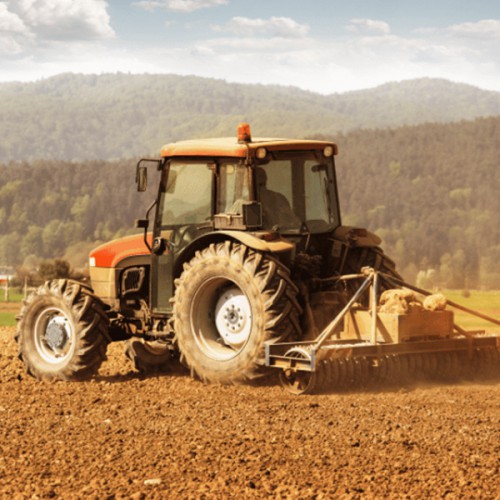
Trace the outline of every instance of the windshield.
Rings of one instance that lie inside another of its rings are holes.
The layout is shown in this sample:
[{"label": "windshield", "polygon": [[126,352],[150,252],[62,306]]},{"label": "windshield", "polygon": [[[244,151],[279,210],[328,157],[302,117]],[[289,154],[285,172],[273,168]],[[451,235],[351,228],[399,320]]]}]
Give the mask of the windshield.
[{"label": "windshield", "polygon": [[160,213],[163,227],[197,224],[205,222],[211,218],[212,180],[213,174],[208,162],[171,162],[168,174],[168,179],[160,198]]},{"label": "windshield", "polygon": [[336,187],[334,183],[333,162],[331,158],[325,158],[320,151],[312,152],[284,152],[272,153],[273,158],[268,162],[259,164],[256,168],[255,175],[258,199],[262,202],[264,228],[278,230],[282,232],[295,232],[301,230],[304,223],[310,232],[325,232],[331,230],[339,225],[338,205],[336,199]]}]

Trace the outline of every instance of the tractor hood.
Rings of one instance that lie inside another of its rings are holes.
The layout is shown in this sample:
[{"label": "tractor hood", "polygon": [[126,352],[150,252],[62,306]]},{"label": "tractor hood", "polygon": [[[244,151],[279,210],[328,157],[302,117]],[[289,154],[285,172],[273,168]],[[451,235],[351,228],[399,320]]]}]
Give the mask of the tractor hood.
[{"label": "tractor hood", "polygon": [[[145,244],[143,234],[138,234],[114,240],[99,246],[90,252],[89,259],[89,266],[103,268],[115,268],[123,259],[134,256],[149,255],[150,251]],[[148,233],[148,241],[151,245],[152,237],[151,233]]]}]

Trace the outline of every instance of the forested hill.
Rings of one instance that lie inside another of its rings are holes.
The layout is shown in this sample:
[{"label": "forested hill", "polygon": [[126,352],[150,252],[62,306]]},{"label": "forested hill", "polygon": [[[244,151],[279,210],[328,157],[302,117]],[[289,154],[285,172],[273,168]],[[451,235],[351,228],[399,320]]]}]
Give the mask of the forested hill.
[{"label": "forested hill", "polygon": [[477,117],[500,115],[500,92],[485,91],[471,86],[434,79],[422,79],[388,84],[372,89],[325,96],[291,87],[233,84],[224,81],[190,76],[160,75],[86,75],[65,74],[32,83],[0,83],[0,156],[4,161],[15,160],[59,159],[66,160],[113,159],[145,155],[156,155],[164,143],[181,139],[212,136],[226,136],[232,134],[238,121],[250,121],[254,135],[277,137],[306,137],[316,134],[333,135],[351,130],[392,127],[430,122],[448,122],[473,119]]},{"label": "forested hill", "polygon": [[[500,178],[498,174],[500,153],[500,117],[450,124],[431,124],[387,130],[356,131],[331,137],[340,145],[337,160],[340,198],[345,223],[367,227],[383,237],[385,250],[394,257],[404,275],[414,282],[420,270],[420,284],[460,287],[487,286],[500,288],[500,223]],[[81,162],[43,161],[28,163],[0,164],[0,264],[17,266],[27,259],[35,262],[33,256],[50,258],[67,257],[76,265],[85,262],[88,250],[94,245],[130,231],[135,218],[143,216],[154,195],[154,188],[141,195],[134,190],[135,160],[114,162],[94,161]]]}]

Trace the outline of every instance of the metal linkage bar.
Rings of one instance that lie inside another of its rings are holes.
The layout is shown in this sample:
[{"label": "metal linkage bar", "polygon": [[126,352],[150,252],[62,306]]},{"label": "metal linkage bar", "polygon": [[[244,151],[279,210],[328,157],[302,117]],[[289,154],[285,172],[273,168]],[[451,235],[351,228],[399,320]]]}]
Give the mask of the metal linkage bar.
[{"label": "metal linkage bar", "polygon": [[342,281],[346,281],[358,279],[367,277],[366,276],[366,274],[362,274],[358,273],[359,274],[339,275],[327,278],[319,279],[318,281],[322,283],[328,283]]},{"label": "metal linkage bar", "polygon": [[313,352],[317,352],[322,346],[335,330],[349,310],[351,309],[353,305],[360,297],[365,291],[368,287],[373,281],[376,274],[374,270],[370,270],[365,280],[362,284],[357,291],[338,315],[329,323],[321,333],[317,339],[313,346]]},{"label": "metal linkage bar", "polygon": [[[496,319],[474,310],[461,305],[457,303],[447,299],[447,303],[452,307],[463,311],[467,313],[475,316],[497,325],[500,325],[500,320]],[[384,279],[388,281],[389,283],[404,287],[421,294],[427,296],[432,295],[432,293],[425,290],[409,284],[397,278],[391,276],[384,273],[380,273]]]},{"label": "metal linkage bar", "polygon": [[371,310],[372,318],[371,333],[370,340],[372,345],[376,344],[377,334],[377,321],[378,315],[377,311],[378,293],[378,284],[379,278],[378,274],[375,270],[373,273],[373,282],[371,290]]}]

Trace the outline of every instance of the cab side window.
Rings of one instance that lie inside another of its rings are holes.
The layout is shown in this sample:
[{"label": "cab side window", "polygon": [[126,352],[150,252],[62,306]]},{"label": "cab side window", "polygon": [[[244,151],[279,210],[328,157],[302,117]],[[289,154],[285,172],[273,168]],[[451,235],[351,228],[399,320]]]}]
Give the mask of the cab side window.
[{"label": "cab side window", "polygon": [[241,206],[243,202],[249,200],[249,174],[247,169],[244,165],[234,162],[223,162],[219,165],[218,186],[218,200],[216,209],[216,213],[224,213],[241,214]]}]

